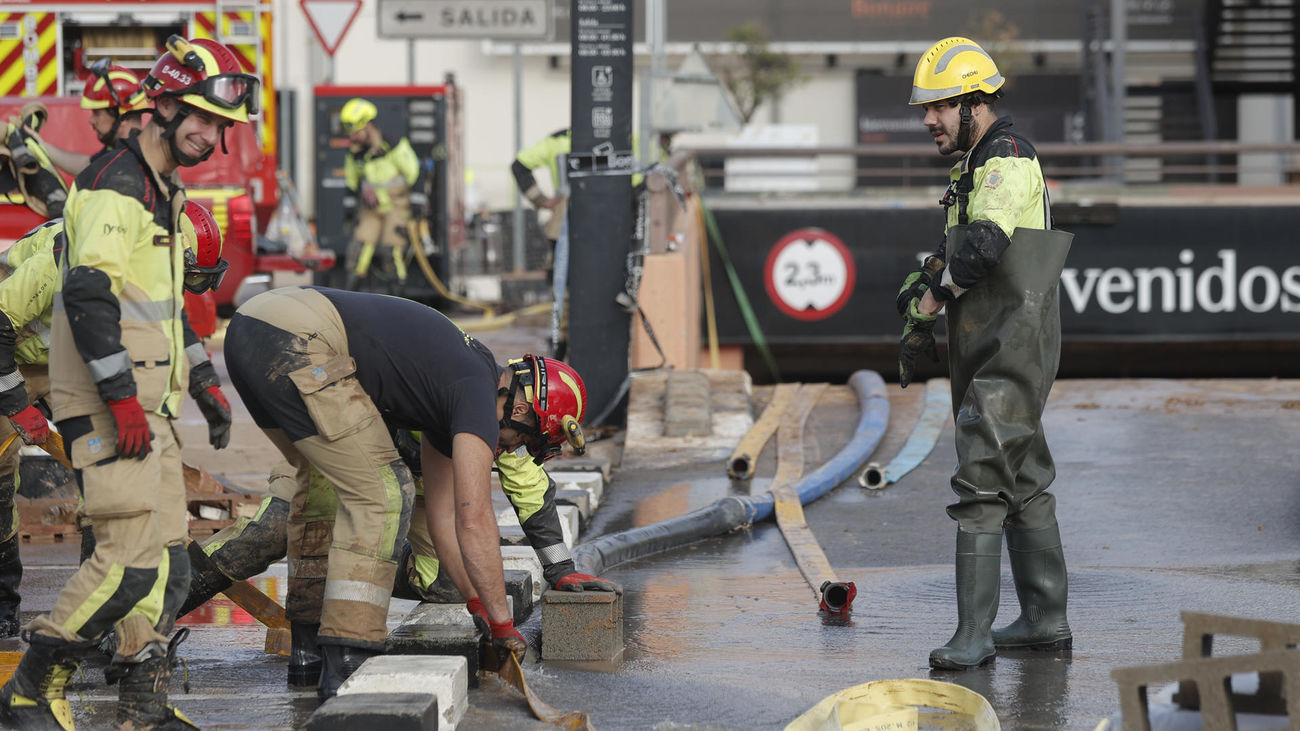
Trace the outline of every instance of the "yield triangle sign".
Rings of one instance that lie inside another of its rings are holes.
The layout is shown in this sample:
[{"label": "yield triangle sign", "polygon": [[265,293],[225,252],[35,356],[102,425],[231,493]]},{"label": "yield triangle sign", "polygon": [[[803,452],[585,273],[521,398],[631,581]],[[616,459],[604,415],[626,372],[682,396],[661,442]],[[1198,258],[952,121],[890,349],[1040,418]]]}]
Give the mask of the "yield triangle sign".
[{"label": "yield triangle sign", "polygon": [[319,41],[328,55],[333,56],[344,36],[359,12],[363,0],[300,0],[300,5]]}]

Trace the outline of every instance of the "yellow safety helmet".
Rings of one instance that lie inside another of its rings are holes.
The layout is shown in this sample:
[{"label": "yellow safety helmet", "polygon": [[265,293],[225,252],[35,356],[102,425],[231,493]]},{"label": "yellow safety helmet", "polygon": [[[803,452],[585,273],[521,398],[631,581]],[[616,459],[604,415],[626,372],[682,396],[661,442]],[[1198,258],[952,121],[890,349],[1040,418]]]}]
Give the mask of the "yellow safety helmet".
[{"label": "yellow safety helmet", "polygon": [[974,92],[983,92],[993,96],[1006,83],[990,55],[974,41],[963,37],[949,37],[935,43],[921,58],[916,67],[909,105],[920,105],[952,98]]},{"label": "yellow safety helmet", "polygon": [[348,134],[355,133],[377,117],[377,107],[371,102],[362,98],[354,98],[345,103],[340,113],[340,120]]}]

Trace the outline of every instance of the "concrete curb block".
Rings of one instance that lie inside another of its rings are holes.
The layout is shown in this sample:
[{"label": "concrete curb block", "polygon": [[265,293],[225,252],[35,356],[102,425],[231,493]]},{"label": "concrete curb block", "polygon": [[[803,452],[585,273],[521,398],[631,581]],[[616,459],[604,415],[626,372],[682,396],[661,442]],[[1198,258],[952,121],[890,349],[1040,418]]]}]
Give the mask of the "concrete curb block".
[{"label": "concrete curb block", "polygon": [[557,490],[564,489],[582,489],[590,493],[592,500],[590,509],[595,510],[603,496],[606,481],[600,472],[592,471],[572,471],[560,472],[550,472],[551,478],[556,482]]},{"label": "concrete curb block", "polygon": [[426,694],[432,692],[437,698],[441,728],[455,728],[467,710],[468,676],[466,660],[459,656],[398,656],[380,655],[367,660],[339,689],[339,698],[355,694],[363,695]]},{"label": "concrete curb block", "polygon": [[310,717],[306,725],[307,731],[370,731],[381,728],[387,731],[437,731],[441,726],[437,694],[428,692],[412,693],[358,693],[336,696],[319,707]]},{"label": "concrete curb block", "polygon": [[543,575],[541,562],[537,557],[535,550],[530,546],[502,546],[501,550],[504,570],[520,570],[527,571],[532,575],[533,583],[533,602],[540,601],[542,589],[545,585]]}]

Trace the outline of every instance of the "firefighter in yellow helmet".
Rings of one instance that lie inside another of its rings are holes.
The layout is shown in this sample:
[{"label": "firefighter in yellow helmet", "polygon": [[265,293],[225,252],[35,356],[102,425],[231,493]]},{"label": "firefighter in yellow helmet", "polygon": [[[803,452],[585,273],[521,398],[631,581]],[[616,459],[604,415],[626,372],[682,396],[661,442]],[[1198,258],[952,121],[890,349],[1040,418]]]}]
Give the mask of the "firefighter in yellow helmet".
[{"label": "firefighter in yellow helmet", "polygon": [[378,109],[374,103],[362,98],[352,98],[340,110],[340,121],[351,142],[345,165],[345,180],[348,188],[357,196],[358,216],[347,258],[346,289],[352,289],[368,274],[377,244],[390,251],[393,269],[390,285],[394,292],[399,292],[407,277],[407,270],[402,254],[406,228],[411,220],[411,187],[419,177],[419,161],[407,138],[393,139],[385,135],[376,123]]},{"label": "firefighter in yellow helmet", "polygon": [[129,728],[186,728],[194,725],[167,703],[167,688],[184,630],[168,638],[188,584],[187,515],[179,445],[173,425],[188,387],[208,413],[230,409],[212,389],[195,390],[188,355],[182,293],[187,271],[182,223],[187,204],[177,168],[200,164],[222,142],[225,129],[257,112],[259,79],[244,73],[231,50],[213,40],[172,38],[142,84],[154,107],[151,120],[140,133],[122,141],[120,148],[95,160],[74,182],[66,206],[67,249],[56,291],[50,350],[53,414],[79,476],[86,516],[94,523],[97,542],[92,555],[67,582],[52,610],[27,626],[31,643],[12,679],[0,691],[0,717],[7,725],[72,728],[71,711],[63,689],[85,653],[112,629],[119,643],[104,678],[120,687],[115,721]]},{"label": "firefighter in yellow helmet", "polygon": [[[900,381],[905,388],[913,376],[917,357],[924,352],[937,360],[933,329],[939,312],[946,308],[952,399],[955,415],[958,464],[950,483],[958,500],[946,509],[958,526],[955,557],[959,628],[947,644],[930,652],[930,666],[940,669],[961,669],[986,663],[1000,647],[1066,650],[1073,644],[1066,616],[1067,581],[1053,494],[1046,492],[1056,473],[1040,419],[1059,364],[1060,332],[1057,286],[1072,236],[1052,229],[1048,194],[1034,146],[994,110],[1005,81],[988,52],[969,39],[954,36],[935,43],[917,63],[910,105],[922,107],[923,119],[941,154],[963,153],[950,172],[950,185],[943,201],[947,215],[944,241],[922,266],[907,276],[895,303],[905,322],[900,351]],[[1001,547],[1005,535],[1022,615],[1007,627],[991,630],[998,607]]]}]

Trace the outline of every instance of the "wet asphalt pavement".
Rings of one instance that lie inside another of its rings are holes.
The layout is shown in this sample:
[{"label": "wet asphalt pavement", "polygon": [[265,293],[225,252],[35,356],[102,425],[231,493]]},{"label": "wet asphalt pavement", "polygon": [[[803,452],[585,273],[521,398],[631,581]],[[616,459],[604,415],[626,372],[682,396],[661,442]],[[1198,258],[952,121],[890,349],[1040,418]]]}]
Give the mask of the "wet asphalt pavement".
[{"label": "wet asphalt pavement", "polygon": [[[882,491],[866,491],[851,481],[805,508],[806,519],[839,578],[856,582],[859,594],[848,625],[826,625],[818,617],[816,600],[773,521],[610,568],[604,574],[624,585],[625,652],[616,664],[527,662],[524,671],[537,694],[556,709],[587,711],[598,729],[781,728],[829,693],[872,680],[915,677],[957,682],[986,696],[1006,729],[1091,729],[1119,707],[1111,668],[1175,660],[1181,650],[1180,609],[1300,622],[1300,480],[1295,447],[1300,409],[1300,382],[1267,380],[1181,381],[1091,380],[1058,382],[1048,408],[1045,427],[1059,468],[1055,491],[1070,580],[1070,622],[1076,638],[1072,655],[1003,654],[987,667],[959,673],[930,672],[927,652],[947,640],[955,624],[953,573],[954,524],[943,511],[952,498],[946,482],[954,463],[951,422],[922,466]],[[173,681],[173,701],[205,729],[301,728],[316,705],[314,691],[289,691],[284,684],[285,658],[263,654],[264,631],[223,601],[206,606],[182,652],[188,662],[189,696]],[[681,515],[729,494],[763,491],[775,470],[774,443],[761,456],[752,486],[731,482],[720,458],[656,468],[617,469],[584,539]],[[276,454],[237,404],[235,444],[223,454],[210,452],[196,408],[181,423],[188,460],[245,487],[258,488]],[[857,404],[847,386],[832,386],[814,410],[805,434],[807,473],[846,444],[857,418]],[[24,610],[29,615],[49,608],[77,558],[73,544],[25,545]],[[551,728],[532,720],[520,695],[489,678],[472,691],[462,729]],[[70,692],[80,728],[108,727],[116,691],[103,685],[101,665],[91,662]],[[899,449],[920,409],[921,389],[890,387],[891,425],[874,458],[884,464]],[[1014,619],[1018,610],[1006,558],[999,624]],[[535,347],[529,337],[504,333],[488,344],[504,353]],[[262,589],[283,594],[283,562],[259,580]],[[1216,643],[1216,652],[1253,650],[1247,642]],[[397,622],[414,603],[395,601],[389,618]],[[755,414],[772,391],[756,388]]]}]

